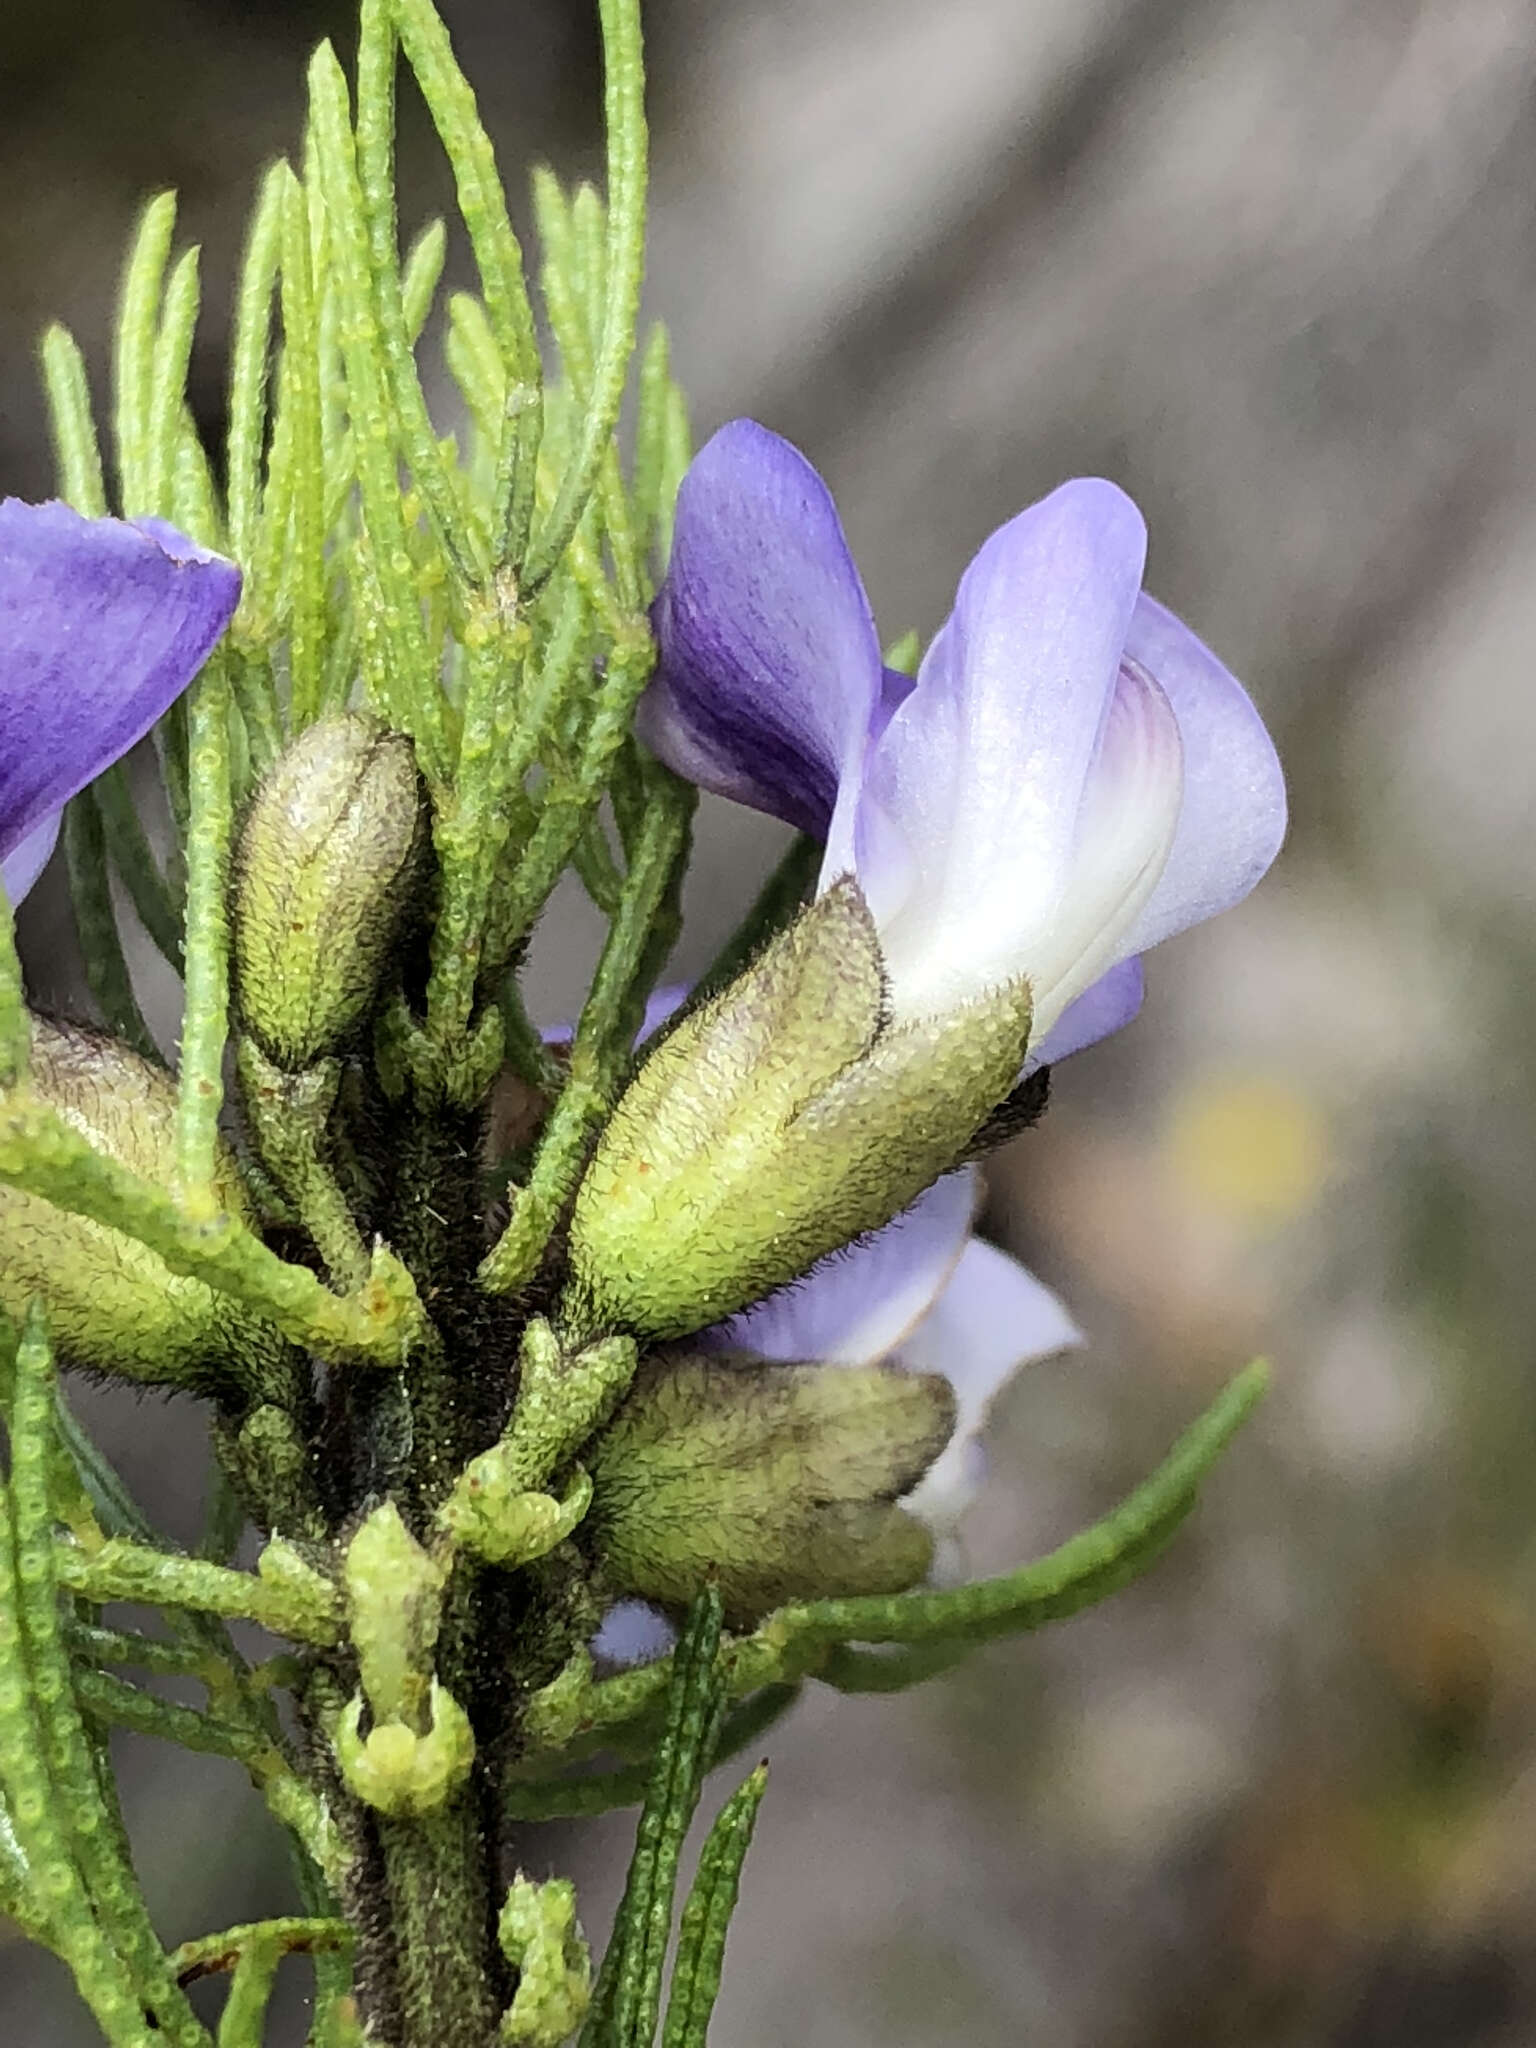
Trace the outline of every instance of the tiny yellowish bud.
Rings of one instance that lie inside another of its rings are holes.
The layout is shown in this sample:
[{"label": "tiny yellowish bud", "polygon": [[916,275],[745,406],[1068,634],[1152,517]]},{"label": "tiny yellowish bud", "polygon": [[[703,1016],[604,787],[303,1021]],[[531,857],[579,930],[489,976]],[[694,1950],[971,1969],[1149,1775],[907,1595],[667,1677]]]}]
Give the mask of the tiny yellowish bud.
[{"label": "tiny yellowish bud", "polygon": [[501,2022],[501,2038],[507,2048],[559,2048],[580,2027],[590,2005],[592,1984],[590,1951],[576,1917],[575,1886],[564,1878],[535,1883],[519,1872],[511,1885],[498,1922],[498,1937],[504,1954],[518,1972],[518,1989]]},{"label": "tiny yellowish bud", "polygon": [[647,1360],[608,1428],[587,1450],[595,1491],[582,1536],[611,1592],[683,1607],[711,1580],[718,1584],[730,1624],[747,1624],[787,1602],[829,1596],[900,1591],[922,1579],[931,1563],[932,1539],[926,1527],[896,1504],[941,1452],[955,1426],[954,1394],[947,1380],[889,1369],[776,1364],[722,1352],[694,1355],[660,1353]]},{"label": "tiny yellowish bud", "polygon": [[574,1467],[563,1501],[542,1490],[519,1488],[515,1478],[520,1451],[514,1441],[504,1440],[470,1462],[439,1510],[439,1524],[455,1545],[504,1568],[515,1568],[544,1555],[571,1534],[586,1514],[592,1495],[592,1482],[581,1466]]},{"label": "tiny yellowish bud", "polygon": [[410,1532],[393,1501],[387,1501],[370,1513],[348,1543],[342,1569],[351,1640],[358,1656],[363,1691],[378,1722],[398,1720],[413,1728],[423,1725],[447,1572],[446,1564],[432,1557]]},{"label": "tiny yellowish bud", "polygon": [[1029,990],[1020,983],[938,1018],[893,1026],[886,1016],[884,967],[873,921],[855,879],[846,876],[799,915],[726,990],[684,1017],[644,1061],[604,1131],[577,1194],[569,1235],[574,1279],[566,1314],[579,1329],[621,1328],[658,1338],[682,1337],[735,1312],[803,1274],[816,1260],[889,1221],[957,1161],[1020,1074],[1029,1035]]},{"label": "tiny yellowish bud", "polygon": [[357,1693],[340,1715],[332,1745],[344,1781],[359,1800],[392,1817],[418,1817],[439,1808],[466,1779],[474,1762],[475,1742],[469,1718],[451,1694],[433,1678],[428,1698],[428,1724],[425,1733],[418,1733],[396,1718],[376,1721],[365,1739],[360,1733],[364,1699]]},{"label": "tiny yellowish bud", "polygon": [[[10,1185],[0,1185],[0,1307],[19,1321],[35,1296],[46,1302],[52,1340],[67,1360],[139,1381],[213,1392],[238,1384],[257,1391],[283,1353],[277,1331],[195,1279],[173,1273],[156,1253],[128,1236]],[[31,1091],[101,1152],[160,1190],[172,1185],[176,1155],[176,1081],[169,1072],[100,1032],[34,1017],[31,1021]],[[232,1152],[218,1142],[212,1187],[216,1210],[249,1226],[255,1222]]]},{"label": "tiny yellowish bud", "polygon": [[244,1026],[279,1067],[301,1070],[354,1035],[375,1004],[393,947],[418,895],[428,839],[425,798],[410,741],[356,713],[336,713],[307,728],[284,753],[255,793],[237,847],[233,901],[235,982]]}]

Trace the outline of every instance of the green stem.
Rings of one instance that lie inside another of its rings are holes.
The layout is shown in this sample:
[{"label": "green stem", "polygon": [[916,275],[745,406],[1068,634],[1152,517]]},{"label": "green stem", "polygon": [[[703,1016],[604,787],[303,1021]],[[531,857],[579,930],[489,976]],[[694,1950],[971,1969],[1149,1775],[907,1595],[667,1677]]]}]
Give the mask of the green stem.
[{"label": "green stem", "polygon": [[218,1155],[218,1118],[223,1100],[222,1065],[228,1029],[229,947],[227,892],[233,813],[230,774],[230,691],[222,656],[216,654],[193,689],[190,709],[189,774],[192,805],[187,845],[187,901],[185,955],[185,999],[177,1106],[175,1187],[185,1214],[195,1222],[213,1218],[221,1207],[215,1184]]},{"label": "green stem", "polygon": [[494,1846],[471,1800],[462,1798],[418,1821],[379,1819],[378,1828],[393,1915],[394,1971],[399,2002],[400,2038],[390,2048],[485,2048],[493,2039],[500,2006],[492,1925],[492,1872]]}]

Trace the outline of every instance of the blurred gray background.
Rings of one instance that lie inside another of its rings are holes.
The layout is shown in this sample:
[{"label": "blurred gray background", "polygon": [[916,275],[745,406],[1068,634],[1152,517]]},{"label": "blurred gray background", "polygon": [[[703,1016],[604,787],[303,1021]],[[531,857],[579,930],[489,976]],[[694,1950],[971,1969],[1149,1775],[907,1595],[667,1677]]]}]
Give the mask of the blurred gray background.
[{"label": "blurred gray background", "polygon": [[[1250,905],[1155,955],[1142,1021],[1060,1071],[1048,1119],[998,1161],[988,1227],[1063,1291],[1093,1339],[1086,1352],[1025,1374],[1001,1402],[970,1544],[978,1568],[1043,1550],[1117,1497],[1237,1361],[1268,1349],[1276,1392],[1154,1577],[1101,1610],[898,1701],[811,1697],[768,1743],[775,1764],[716,2026],[721,2048],[934,2048],[1522,2048],[1536,2038],[1536,1343],[1536,109],[1536,7],[1527,0],[948,0],[651,0],[655,199],[649,307],[669,320],[700,433],[747,411],[798,441],[832,481],[885,634],[936,627],[968,555],[994,525],[1070,473],[1108,473],[1139,498],[1153,532],[1149,581],[1244,675],[1282,743],[1295,803],[1290,847]],[[50,471],[31,352],[45,318],[66,317],[100,373],[116,265],[139,197],[173,183],[208,268],[195,397],[218,423],[227,293],[255,173],[298,134],[303,56],[350,15],[332,0],[18,0],[0,18],[0,488],[41,496]],[[146,1875],[168,1939],[283,1906],[282,1858],[239,1782],[203,1761],[126,1743]],[[597,165],[595,41],[584,0],[441,0],[514,182],[531,155],[577,173]],[[194,1528],[203,1467],[195,1418],[175,1406],[85,1395],[130,1476],[181,1534]],[[714,809],[680,964],[699,964],[773,850],[771,827]],[[73,2048],[92,2032],[50,1962],[0,1947],[0,2036],[30,2048]],[[529,1832],[527,1867],[578,1866],[600,1931],[630,1840],[625,1817],[580,1835]],[[560,899],[535,957],[542,1014],[570,1014],[594,931],[578,900]],[[39,991],[69,1000],[72,937],[57,875],[28,904],[23,933]],[[443,203],[442,171],[413,117],[404,148],[409,216]],[[299,1971],[276,2039],[302,2038]]]}]

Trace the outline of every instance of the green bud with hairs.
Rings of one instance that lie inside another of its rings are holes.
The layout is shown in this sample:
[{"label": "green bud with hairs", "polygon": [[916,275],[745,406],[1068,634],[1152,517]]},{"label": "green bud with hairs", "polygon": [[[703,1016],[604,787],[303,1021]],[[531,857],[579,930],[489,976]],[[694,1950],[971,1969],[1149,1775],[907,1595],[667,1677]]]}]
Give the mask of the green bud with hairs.
[{"label": "green bud with hairs", "polygon": [[418,904],[428,841],[426,801],[410,740],[357,713],[339,713],[311,725],[284,752],[258,789],[246,816],[236,851],[233,930],[235,981],[243,1026],[278,1067],[299,1072],[353,1036],[372,1012],[395,945]]},{"label": "green bud with hairs", "polygon": [[879,1366],[863,1368],[771,1363],[739,1353],[657,1353],[647,1360],[607,1429],[584,1452],[594,1494],[578,1540],[592,1553],[607,1590],[682,1608],[711,1580],[718,1585],[728,1622],[740,1626],[787,1602],[834,1594],[897,1592],[923,1579],[931,1563],[932,1539],[927,1527],[897,1504],[944,1448],[955,1424],[954,1394],[946,1380]]},{"label": "green bud with hairs", "polygon": [[662,1339],[681,1337],[728,1316],[804,1273],[818,1259],[891,1220],[953,1165],[1016,1083],[1028,1045],[1031,1000],[1022,982],[933,1018],[894,1024],[887,1014],[884,964],[872,917],[856,881],[846,876],[798,916],[727,989],[683,1018],[647,1056],[604,1132],[577,1195],[569,1238],[574,1281],[566,1311],[576,1328],[619,1328]]},{"label": "green bud with hairs", "polygon": [[[157,1253],[123,1233],[11,1185],[0,1184],[0,1307],[19,1320],[35,1297],[45,1302],[52,1339],[65,1361],[140,1382],[226,1395],[238,1387],[259,1394],[284,1356],[284,1344],[275,1328],[198,1280],[172,1272]],[[32,1018],[29,1090],[104,1154],[155,1186],[168,1187],[174,1179],[177,1097],[175,1077],[128,1047],[94,1029]],[[232,1151],[220,1140],[211,1184],[217,1210],[252,1228],[256,1223]]]}]

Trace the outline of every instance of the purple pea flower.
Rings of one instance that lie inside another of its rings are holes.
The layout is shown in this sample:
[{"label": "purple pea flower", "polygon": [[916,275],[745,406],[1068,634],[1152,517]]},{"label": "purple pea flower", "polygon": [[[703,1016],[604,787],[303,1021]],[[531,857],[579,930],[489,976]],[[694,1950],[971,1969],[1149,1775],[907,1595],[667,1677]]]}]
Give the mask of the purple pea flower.
[{"label": "purple pea flower", "polygon": [[877,921],[898,1019],[938,1014],[1024,975],[1034,996],[1030,1064],[1065,1056],[1130,1021],[1141,999],[1140,953],[1241,899],[1265,872],[1284,838],[1285,786],[1269,735],[1240,685],[1191,632],[1140,589],[1147,535],[1138,510],[1114,484],[1090,478],[1071,481],[994,532],[972,561],[914,682],[883,669],[872,613],[827,487],[796,449],[752,421],[738,419],[718,432],[695,459],[679,495],[672,562],[654,611],[660,662],[637,721],[642,738],[677,773],[826,839],[821,887],[852,870]]},{"label": "purple pea flower", "polygon": [[88,519],[58,501],[35,506],[7,498],[0,502],[0,872],[13,905],[32,887],[53,849],[63,804],[142,737],[194,677],[227,626],[239,599],[241,579],[236,565],[198,546],[161,520]]}]

